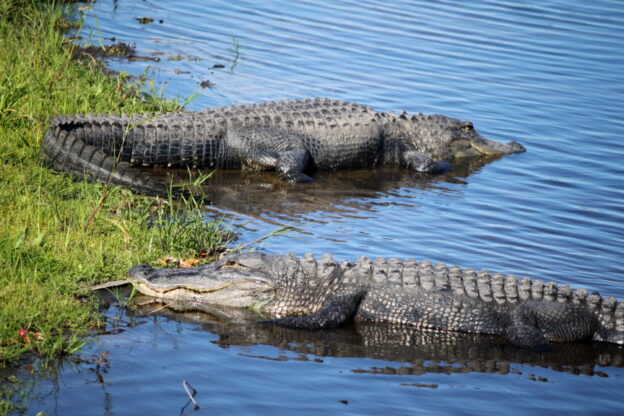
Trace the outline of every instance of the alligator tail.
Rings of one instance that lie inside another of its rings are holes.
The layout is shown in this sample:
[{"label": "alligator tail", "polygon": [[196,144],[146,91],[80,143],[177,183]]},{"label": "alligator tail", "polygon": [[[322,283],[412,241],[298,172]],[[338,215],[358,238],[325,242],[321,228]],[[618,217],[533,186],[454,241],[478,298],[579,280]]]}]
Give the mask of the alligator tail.
[{"label": "alligator tail", "polygon": [[136,167],[154,167],[158,166],[177,167],[225,167],[228,160],[227,147],[223,142],[224,132],[223,121],[219,125],[213,113],[205,113],[198,117],[195,113],[169,113],[158,115],[120,116],[92,115],[60,116],[53,119],[41,146],[42,159],[57,171],[70,173],[78,178],[124,186],[136,192],[151,195],[166,195],[169,187],[165,177]]},{"label": "alligator tail", "polygon": [[41,144],[41,153],[42,161],[51,167],[56,171],[68,173],[79,179],[86,179],[92,181],[124,186],[138,193],[156,196],[165,196],[167,192],[167,186],[157,175],[134,168],[129,163],[108,154],[99,146],[86,143],[78,134],[57,124],[48,130]]}]

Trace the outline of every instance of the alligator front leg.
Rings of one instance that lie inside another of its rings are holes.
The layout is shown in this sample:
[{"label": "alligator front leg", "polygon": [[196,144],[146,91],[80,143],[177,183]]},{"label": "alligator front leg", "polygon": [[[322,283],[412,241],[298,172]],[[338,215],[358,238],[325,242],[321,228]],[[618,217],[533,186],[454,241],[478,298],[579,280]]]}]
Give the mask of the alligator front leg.
[{"label": "alligator front leg", "polygon": [[332,295],[321,309],[312,315],[296,317],[289,317],[259,322],[263,324],[272,324],[288,328],[314,330],[325,329],[331,329],[340,327],[350,323],[353,319],[363,295],[359,294],[337,295]]},{"label": "alligator front leg", "polygon": [[406,151],[403,156],[403,163],[409,168],[419,172],[437,174],[447,172],[451,167],[450,162],[433,160],[430,155],[422,152],[414,151]]},{"label": "alligator front leg", "polygon": [[555,302],[527,302],[516,307],[511,314],[511,322],[507,332],[507,337],[512,344],[518,347],[541,350],[547,348],[548,342],[585,340],[590,339],[599,328],[598,323],[594,315],[581,305],[566,304]]}]

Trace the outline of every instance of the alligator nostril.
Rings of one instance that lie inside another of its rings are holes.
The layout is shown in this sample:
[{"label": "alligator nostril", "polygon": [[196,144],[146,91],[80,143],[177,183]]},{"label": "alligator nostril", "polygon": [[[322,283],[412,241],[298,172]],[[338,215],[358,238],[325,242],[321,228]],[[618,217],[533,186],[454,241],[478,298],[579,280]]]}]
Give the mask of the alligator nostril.
[{"label": "alligator nostril", "polygon": [[524,152],[526,152],[526,148],[519,143],[515,141],[511,141],[510,143],[509,141],[509,145],[513,147],[515,152],[519,153]]},{"label": "alligator nostril", "polygon": [[130,277],[145,276],[152,272],[154,270],[152,266],[146,264],[142,264],[134,267],[130,269],[128,273]]}]

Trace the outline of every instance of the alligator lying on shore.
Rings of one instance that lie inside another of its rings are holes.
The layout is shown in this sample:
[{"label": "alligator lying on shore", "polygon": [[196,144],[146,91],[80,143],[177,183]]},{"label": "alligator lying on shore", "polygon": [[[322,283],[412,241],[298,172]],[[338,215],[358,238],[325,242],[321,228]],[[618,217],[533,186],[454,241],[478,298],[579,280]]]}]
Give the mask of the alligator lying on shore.
[{"label": "alligator lying on shore", "polygon": [[511,142],[506,144],[487,139],[476,132],[472,123],[438,115],[413,115],[376,112],[372,108],[353,103],[319,98],[217,108],[194,112],[173,113],[154,116],[145,115],[123,116],[61,116],[54,118],[41,146],[42,159],[59,172],[66,172],[82,178],[126,186],[139,193],[154,194],[162,193],[162,187],[156,184],[150,174],[132,167],[154,166],[236,169],[275,170],[285,181],[306,182],[313,180],[308,174],[316,170],[360,169],[383,165],[396,165],[427,173],[438,173],[447,170],[454,158],[474,157],[482,155],[502,155],[526,151],[519,143]]},{"label": "alligator lying on shore", "polygon": [[546,348],[549,342],[585,340],[602,341],[624,345],[624,302],[617,302],[614,297],[602,299],[598,293],[589,294],[583,289],[574,290],[568,285],[558,286],[552,282],[545,284],[541,281],[489,273],[423,262],[378,259],[374,262],[363,257],[354,263],[344,262],[338,264],[328,254],[317,261],[311,254],[298,259],[290,255],[271,255],[254,252],[227,256],[220,261],[193,269],[155,269],[147,265],[137,266],[129,270],[129,279],[139,292],[163,301],[184,305],[189,309],[202,310],[202,305],[217,305],[253,308],[271,320],[263,322],[298,329],[329,329],[345,325],[353,320],[405,325],[420,329],[496,335],[504,336],[514,346],[538,349]]}]

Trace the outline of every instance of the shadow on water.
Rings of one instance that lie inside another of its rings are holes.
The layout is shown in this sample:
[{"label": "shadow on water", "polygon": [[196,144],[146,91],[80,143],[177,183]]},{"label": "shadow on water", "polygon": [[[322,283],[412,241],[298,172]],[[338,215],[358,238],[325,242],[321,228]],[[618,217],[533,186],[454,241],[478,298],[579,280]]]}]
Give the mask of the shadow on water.
[{"label": "shadow on water", "polygon": [[257,324],[259,317],[254,312],[242,309],[215,307],[201,311],[178,309],[175,304],[169,303],[166,307],[151,298],[141,295],[136,298],[130,313],[134,316],[149,316],[155,313],[178,321],[200,325],[201,330],[217,335],[217,339],[211,342],[224,348],[258,345],[268,345],[298,354],[292,357],[282,354],[275,356],[246,353],[246,357],[277,361],[320,361],[325,357],[362,358],[387,361],[388,365],[352,369],[352,373],[361,373],[395,375],[421,375],[429,373],[456,374],[470,373],[523,374],[518,365],[547,368],[556,371],[579,375],[608,377],[610,368],[624,368],[624,348],[616,345],[596,342],[580,343],[553,343],[548,351],[534,352],[512,347],[500,337],[446,332],[421,331],[407,327],[369,323],[355,323],[341,329],[322,331],[307,331]]},{"label": "shadow on water", "polygon": [[[200,191],[207,195],[209,203],[214,207],[256,218],[277,215],[293,219],[310,212],[320,211],[358,217],[370,212],[372,207],[381,204],[375,200],[409,188],[410,192],[433,190],[457,194],[458,191],[449,189],[448,184],[467,184],[470,175],[479,171],[483,166],[501,157],[491,157],[455,162],[451,171],[438,175],[424,174],[397,167],[382,167],[375,169],[318,172],[314,175],[315,181],[311,183],[289,183],[282,180],[272,171],[249,171],[215,170]],[[189,180],[189,172],[181,170],[150,169],[175,183],[182,183]]]}]

